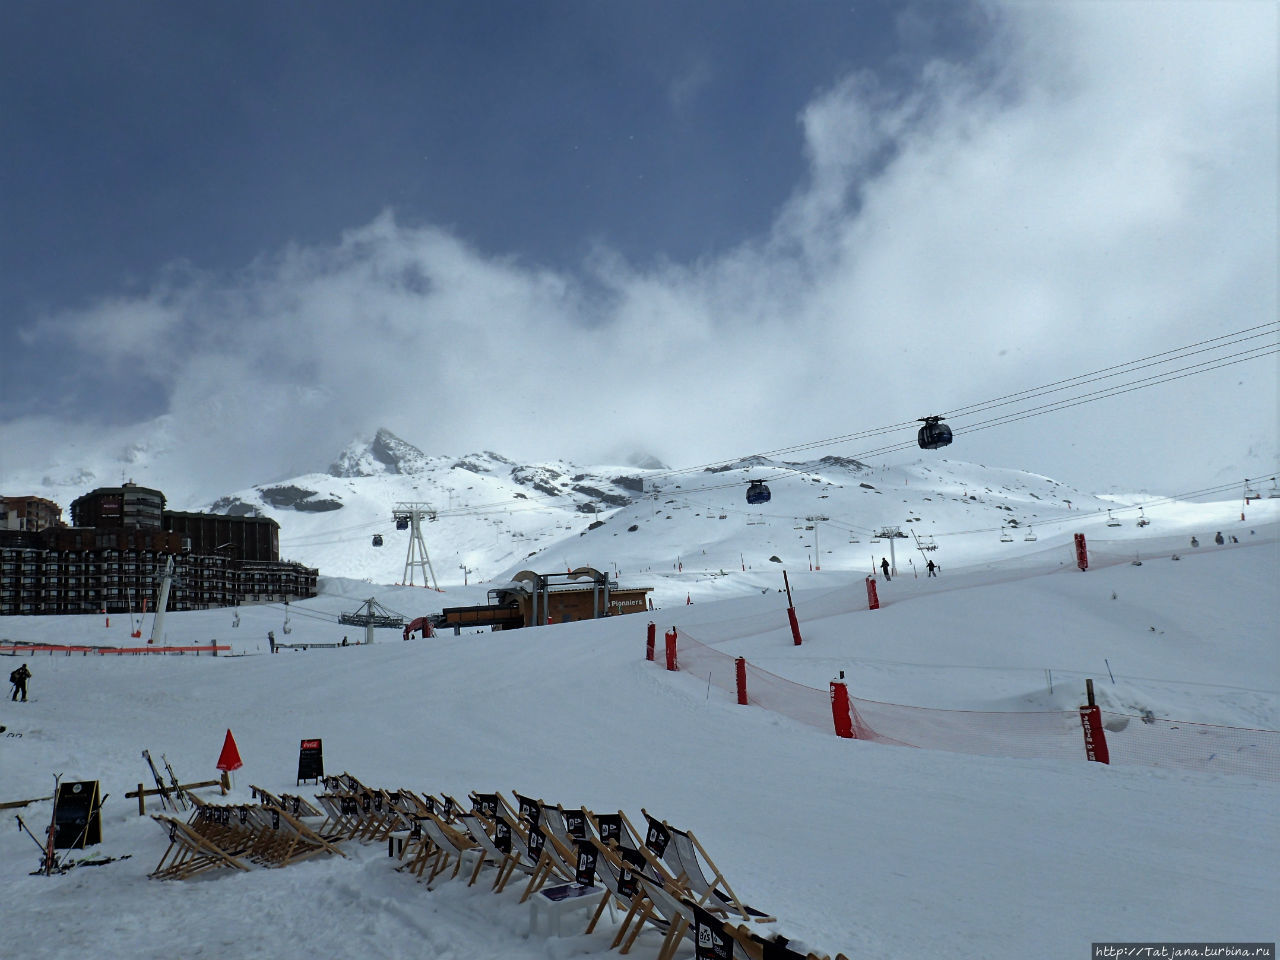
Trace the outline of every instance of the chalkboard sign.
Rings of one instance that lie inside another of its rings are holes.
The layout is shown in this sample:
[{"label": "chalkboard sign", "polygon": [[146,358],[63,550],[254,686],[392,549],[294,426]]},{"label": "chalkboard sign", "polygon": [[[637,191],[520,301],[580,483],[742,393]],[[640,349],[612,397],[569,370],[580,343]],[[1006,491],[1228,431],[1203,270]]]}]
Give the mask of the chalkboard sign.
[{"label": "chalkboard sign", "polygon": [[86,846],[99,844],[101,840],[99,781],[61,782],[58,787],[54,820],[54,849],[82,849]]},{"label": "chalkboard sign", "polygon": [[321,739],[302,739],[300,746],[297,780],[297,785],[306,780],[319,780],[324,777],[323,767],[322,744]]}]

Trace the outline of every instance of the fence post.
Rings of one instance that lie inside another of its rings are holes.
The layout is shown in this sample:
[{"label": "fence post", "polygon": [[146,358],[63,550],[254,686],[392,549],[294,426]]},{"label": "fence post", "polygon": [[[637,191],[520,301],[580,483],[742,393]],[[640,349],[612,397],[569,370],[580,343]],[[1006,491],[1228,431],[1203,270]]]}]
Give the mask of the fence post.
[{"label": "fence post", "polygon": [[646,652],[646,659],[649,661],[654,661],[655,655],[656,626],[654,622],[650,621],[647,627]]},{"label": "fence post", "polygon": [[1084,534],[1080,533],[1074,535],[1076,558],[1076,562],[1079,569],[1083,572],[1087,570],[1088,566],[1087,546]]},{"label": "fence post", "polygon": [[666,669],[670,671],[674,671],[678,670],[677,652],[677,632],[675,626],[665,634],[666,654]]},{"label": "fence post", "polygon": [[879,608],[878,592],[874,576],[866,576],[866,585],[868,604],[868,610],[875,610]]},{"label": "fence post", "polygon": [[1086,679],[1087,705],[1079,707],[1087,760],[1109,765],[1109,752],[1100,715],[1100,708],[1096,705],[1092,679]]},{"label": "fence post", "polygon": [[786,589],[788,604],[787,612],[794,644],[797,646],[801,645],[802,641],[789,584],[788,573],[784,570],[784,585]]},{"label": "fence post", "polygon": [[736,666],[736,671],[738,702],[741,705],[748,705],[747,687],[746,666],[745,658],[739,657],[735,660]]},{"label": "fence post", "polygon": [[843,738],[854,738],[851,709],[847,686],[844,680],[844,672],[841,671],[838,679],[831,681],[830,686],[830,699],[836,735]]}]

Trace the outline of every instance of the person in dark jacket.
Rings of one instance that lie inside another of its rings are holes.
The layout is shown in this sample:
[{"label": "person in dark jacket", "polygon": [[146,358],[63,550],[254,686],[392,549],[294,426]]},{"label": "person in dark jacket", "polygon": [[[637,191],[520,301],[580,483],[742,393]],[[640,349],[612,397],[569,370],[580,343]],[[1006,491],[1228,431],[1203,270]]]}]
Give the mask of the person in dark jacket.
[{"label": "person in dark jacket", "polygon": [[937,566],[933,560],[929,559],[927,563],[928,577],[936,577],[936,572]]},{"label": "person in dark jacket", "polygon": [[891,581],[889,563],[887,559],[882,557],[882,560],[880,565],[886,581]]},{"label": "person in dark jacket", "polygon": [[26,664],[22,664],[16,670],[12,671],[9,677],[10,681],[13,685],[12,701],[18,701],[21,693],[21,701],[26,702],[28,698],[27,693],[27,682],[31,675],[30,671]]}]

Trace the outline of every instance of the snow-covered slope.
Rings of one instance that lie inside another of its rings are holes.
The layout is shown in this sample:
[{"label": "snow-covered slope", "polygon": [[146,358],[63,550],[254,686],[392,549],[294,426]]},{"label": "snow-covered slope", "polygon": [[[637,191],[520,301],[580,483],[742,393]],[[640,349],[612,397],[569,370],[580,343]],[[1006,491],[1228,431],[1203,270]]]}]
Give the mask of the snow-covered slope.
[{"label": "snow-covered slope", "polygon": [[[742,897],[779,915],[778,928],[822,951],[859,956],[1078,957],[1094,940],[1273,940],[1276,860],[1280,855],[1280,789],[1276,782],[1171,769],[1098,765],[1076,760],[1015,760],[848,742],[759,707],[741,707],[697,674],[667,672],[643,659],[644,616],[407,642],[388,630],[371,646],[266,653],[265,631],[281,632],[282,607],[241,607],[239,628],[226,610],[169,615],[168,643],[229,641],[241,657],[31,657],[33,702],[0,705],[0,720],[21,736],[0,737],[0,801],[48,794],[53,774],[100,781],[107,794],[101,852],[130,859],[50,878],[28,876],[40,854],[18,829],[0,831],[0,926],[29,960],[78,956],[310,958],[314,956],[608,958],[612,923],[587,938],[572,917],[561,940],[533,931],[518,895],[450,882],[431,892],[394,870],[383,846],[347,848],[352,857],[182,883],[147,881],[168,840],[123,794],[148,778],[140,750],[165,755],[184,780],[208,778],[229,727],[244,759],[231,800],[249,801],[249,784],[293,793],[299,739],[322,737],[327,771],[349,770],[371,784],[464,796],[471,789],[512,791],[639,817],[641,808],[694,831]],[[837,612],[864,591],[860,572],[798,570],[793,583],[806,643],[791,644],[776,568],[736,573],[768,591],[712,603],[708,592],[654,615],[781,676],[819,688],[843,669],[856,696],[967,710],[1068,710],[1083,700],[1083,677],[1093,676],[1104,704],[1176,719],[1275,728],[1280,722],[1274,625],[1280,617],[1280,558],[1274,526],[1239,524],[1240,543],[1169,552],[1165,539],[1129,540],[1146,561],[1037,575],[1041,562],[946,565],[939,580],[903,576],[881,585],[882,610]],[[413,610],[425,591],[332,578],[319,598],[291,606],[292,642],[332,642],[348,631],[334,617],[372,594],[392,609]],[[127,643],[129,624],[116,618],[3,618],[0,633],[12,639]],[[729,577],[670,571],[691,592]],[[690,506],[664,522],[720,527]],[[20,811],[37,831],[50,815],[46,801]],[[654,956],[656,935],[641,938],[633,955]],[[639,566],[644,556],[619,549],[620,565]]]}]

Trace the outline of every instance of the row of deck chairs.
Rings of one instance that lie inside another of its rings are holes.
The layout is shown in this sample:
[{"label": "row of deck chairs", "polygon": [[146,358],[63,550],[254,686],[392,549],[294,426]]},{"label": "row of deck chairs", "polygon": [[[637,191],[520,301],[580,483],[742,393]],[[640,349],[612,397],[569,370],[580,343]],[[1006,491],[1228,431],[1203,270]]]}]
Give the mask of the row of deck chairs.
[{"label": "row of deck chairs", "polygon": [[662,937],[657,960],[672,960],[682,948],[692,945],[697,960],[827,960],[831,958],[759,929],[777,918],[742,901],[693,833],[676,827],[643,811],[646,827],[641,834],[623,812],[599,815],[583,808],[567,809],[513,792],[514,803],[499,793],[471,793],[468,807],[447,796],[414,796],[421,812],[415,815],[399,869],[425,880],[429,890],[447,873],[450,879],[466,873],[468,885],[476,885],[486,868],[493,869],[492,891],[503,892],[518,873],[525,881],[521,903],[538,896],[557,903],[588,898],[599,901],[584,932],[592,933],[606,910],[622,918],[611,947],[628,954],[643,930],[656,929]]},{"label": "row of deck chairs", "polygon": [[265,805],[211,805],[189,794],[196,807],[187,822],[164,814],[152,816],[167,832],[170,842],[156,868],[149,876],[158,879],[187,879],[209,870],[223,868],[247,871],[252,864],[269,867],[282,867],[321,854],[346,856],[331,839],[320,834],[301,817],[297,817],[280,807]]}]

